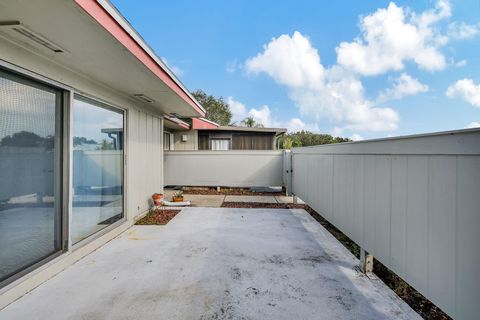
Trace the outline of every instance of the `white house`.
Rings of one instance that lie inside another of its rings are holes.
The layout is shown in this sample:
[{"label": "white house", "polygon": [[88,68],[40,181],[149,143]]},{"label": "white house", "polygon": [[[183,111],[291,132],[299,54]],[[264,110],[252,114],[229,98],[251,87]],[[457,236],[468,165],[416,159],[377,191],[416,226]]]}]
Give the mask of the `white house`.
[{"label": "white house", "polygon": [[120,14],[108,1],[81,0],[71,1],[54,0],[26,1],[7,0],[0,3],[0,293],[0,308],[9,303],[108,241],[133,224],[136,218],[147,211],[151,194],[163,190],[163,116],[170,115],[193,118],[205,116],[204,109]]}]

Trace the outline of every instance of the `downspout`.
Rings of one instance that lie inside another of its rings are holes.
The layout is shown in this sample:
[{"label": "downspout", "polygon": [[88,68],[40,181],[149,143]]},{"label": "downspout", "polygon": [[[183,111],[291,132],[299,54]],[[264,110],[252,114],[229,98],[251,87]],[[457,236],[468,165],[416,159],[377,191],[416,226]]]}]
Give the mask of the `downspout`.
[{"label": "downspout", "polygon": [[111,133],[106,134],[109,135],[107,136],[113,140],[114,150],[117,150],[117,139],[111,135],[113,134]]}]

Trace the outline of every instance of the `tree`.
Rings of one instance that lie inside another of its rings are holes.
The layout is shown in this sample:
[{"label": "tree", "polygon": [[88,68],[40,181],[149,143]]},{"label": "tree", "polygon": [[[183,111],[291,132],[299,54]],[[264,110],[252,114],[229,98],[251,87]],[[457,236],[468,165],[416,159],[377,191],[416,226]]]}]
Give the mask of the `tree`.
[{"label": "tree", "polygon": [[348,142],[352,140],[346,138],[338,137],[334,137],[329,134],[318,134],[303,130],[298,132],[286,134],[280,138],[280,144],[281,148],[285,149],[289,149],[292,147],[296,147],[317,145],[337,143]]},{"label": "tree", "polygon": [[87,139],[86,137],[80,137],[74,136],[73,139],[73,145],[74,147],[85,144],[98,144],[95,140],[91,139]]},{"label": "tree", "polygon": [[253,117],[250,116],[241,121],[241,125],[246,126],[244,127],[259,128],[264,127],[263,124],[257,122]]},{"label": "tree", "polygon": [[101,145],[97,147],[97,150],[103,150],[101,151],[108,150],[114,150],[113,143],[108,141],[105,139],[103,139],[100,144]]},{"label": "tree", "polygon": [[203,90],[197,90],[191,93],[199,103],[205,108],[206,112],[205,118],[212,121],[217,123],[223,126],[229,125],[232,117],[232,114],[228,105],[223,99],[222,97],[217,98],[211,95],[207,95]]},{"label": "tree", "polygon": [[284,138],[282,142],[283,148],[284,149],[290,150],[293,146],[293,141],[291,137],[288,136]]},{"label": "tree", "polygon": [[12,134],[1,139],[0,146],[23,147],[43,147],[47,150],[52,150],[54,147],[54,136],[48,134],[46,137],[42,137],[35,133],[27,131],[21,131]]}]

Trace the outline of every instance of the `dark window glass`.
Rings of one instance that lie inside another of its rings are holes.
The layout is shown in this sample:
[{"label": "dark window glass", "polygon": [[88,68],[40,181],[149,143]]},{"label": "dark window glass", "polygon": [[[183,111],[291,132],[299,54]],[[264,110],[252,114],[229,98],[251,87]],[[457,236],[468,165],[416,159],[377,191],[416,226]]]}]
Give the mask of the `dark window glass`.
[{"label": "dark window glass", "polygon": [[62,236],[61,199],[61,167],[60,163],[61,147],[61,91],[49,87],[16,75],[0,70],[0,282],[43,260],[61,249]]},{"label": "dark window glass", "polygon": [[164,150],[171,150],[171,133],[167,132],[164,132],[163,134],[163,138]]},{"label": "dark window glass", "polygon": [[73,113],[73,177],[72,214],[72,242],[76,243],[117,221],[123,218],[123,197],[124,191],[123,174],[124,154],[123,150],[124,138],[124,117],[123,112],[113,109],[95,101],[76,96],[74,100]]}]

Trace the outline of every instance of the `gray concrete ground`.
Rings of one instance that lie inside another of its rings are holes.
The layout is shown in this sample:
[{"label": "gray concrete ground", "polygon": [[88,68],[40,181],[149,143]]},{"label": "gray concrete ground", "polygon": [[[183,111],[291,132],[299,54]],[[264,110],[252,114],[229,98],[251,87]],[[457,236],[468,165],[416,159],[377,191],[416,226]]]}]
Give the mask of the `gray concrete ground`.
[{"label": "gray concrete ground", "polygon": [[192,205],[198,207],[221,207],[225,197],[224,195],[203,195],[185,194],[183,199],[191,201]]},{"label": "gray concrete ground", "polygon": [[421,318],[379,280],[370,280],[355,269],[358,260],[349,252],[304,210],[267,209],[186,208],[166,226],[135,226],[0,312],[0,319],[270,319],[418,319]]},{"label": "gray concrete ground", "polygon": [[[222,195],[202,195],[184,194],[184,199],[192,202],[192,206],[199,207],[221,207],[223,202],[248,202],[271,203],[293,203],[293,196],[263,195]],[[171,200],[175,190],[171,189],[164,189],[164,195],[166,200]],[[299,204],[305,204],[301,199],[297,199]]]},{"label": "gray concrete ground", "polygon": [[[184,194],[185,201],[191,201],[192,206],[199,207],[221,207],[225,197],[225,195],[204,195],[188,194]],[[171,199],[176,190],[169,189],[165,189],[164,194],[165,200],[171,201]]]},{"label": "gray concrete ground", "polygon": [[[275,196],[276,201],[279,203],[293,203],[293,197],[291,196]],[[299,198],[297,198],[297,203],[300,204],[304,204],[306,203]]]},{"label": "gray concrete ground", "polygon": [[273,195],[258,195],[260,196],[252,195],[227,195],[224,200],[226,202],[247,202],[268,203],[277,203],[277,201]]}]

